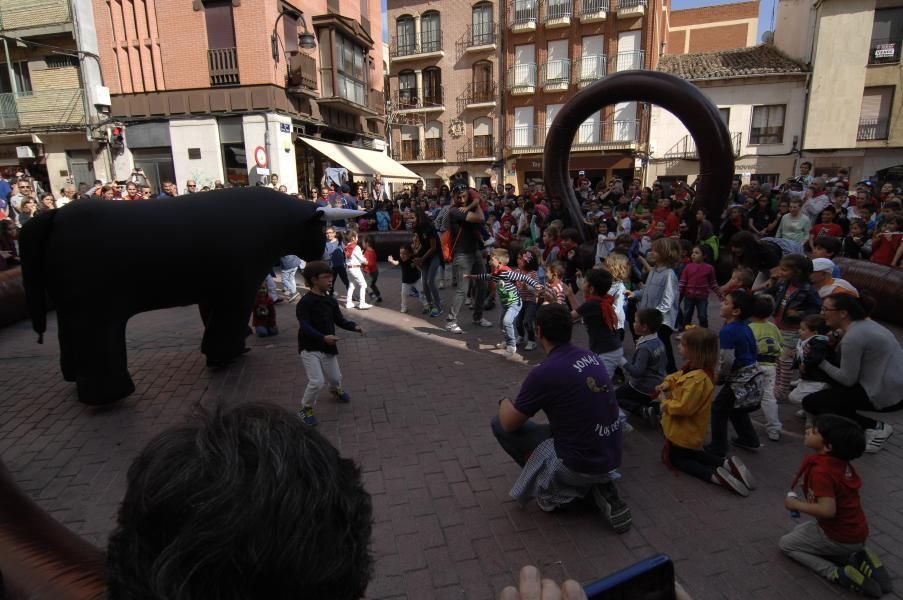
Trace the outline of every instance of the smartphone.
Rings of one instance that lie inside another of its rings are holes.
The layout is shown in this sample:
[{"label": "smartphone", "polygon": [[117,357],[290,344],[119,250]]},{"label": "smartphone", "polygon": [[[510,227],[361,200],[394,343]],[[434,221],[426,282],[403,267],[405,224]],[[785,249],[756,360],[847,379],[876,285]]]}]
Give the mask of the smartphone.
[{"label": "smartphone", "polygon": [[585,586],[585,591],[589,600],[675,600],[674,571],[673,564],[669,556],[662,554],[658,554],[640,561],[608,576]]}]

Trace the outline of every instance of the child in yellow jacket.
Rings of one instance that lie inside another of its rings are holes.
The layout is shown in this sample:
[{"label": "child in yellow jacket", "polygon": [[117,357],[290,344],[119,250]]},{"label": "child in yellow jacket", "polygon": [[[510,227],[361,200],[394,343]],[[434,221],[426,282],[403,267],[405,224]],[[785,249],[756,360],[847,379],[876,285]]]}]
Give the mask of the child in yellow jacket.
[{"label": "child in yellow jacket", "polygon": [[679,353],[686,358],[687,362],[683,369],[667,376],[662,384],[656,388],[660,393],[662,416],[662,427],[666,442],[663,458],[668,465],[708,482],[724,487],[746,497],[756,484],[753,476],[739,458],[732,456],[725,459],[705,451],[703,446],[710,419],[714,388],[712,377],[717,365],[719,353],[719,340],[717,334],[705,328],[692,328],[683,333],[679,342]]}]

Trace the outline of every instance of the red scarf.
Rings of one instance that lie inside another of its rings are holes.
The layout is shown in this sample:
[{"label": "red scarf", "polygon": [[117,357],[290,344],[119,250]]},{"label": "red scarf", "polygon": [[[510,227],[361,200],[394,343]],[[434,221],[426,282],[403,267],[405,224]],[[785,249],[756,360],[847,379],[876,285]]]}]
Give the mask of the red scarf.
[{"label": "red scarf", "polygon": [[599,303],[603,319],[608,326],[610,330],[615,331],[617,327],[617,316],[613,307],[614,299],[611,295],[605,295],[604,297],[592,296],[585,296],[585,302],[597,302]]},{"label": "red scarf", "polygon": [[345,246],[345,247],[344,251],[346,259],[350,259],[356,246],[356,243],[350,243]]}]

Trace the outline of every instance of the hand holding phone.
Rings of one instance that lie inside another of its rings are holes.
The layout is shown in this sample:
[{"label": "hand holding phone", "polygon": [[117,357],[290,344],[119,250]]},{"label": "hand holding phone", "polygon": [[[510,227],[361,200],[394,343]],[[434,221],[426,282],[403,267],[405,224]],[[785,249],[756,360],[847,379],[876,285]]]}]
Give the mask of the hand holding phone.
[{"label": "hand holding phone", "polygon": [[673,564],[670,558],[662,553],[638,562],[626,568],[612,574],[585,587],[588,600],[676,600],[676,593]]}]

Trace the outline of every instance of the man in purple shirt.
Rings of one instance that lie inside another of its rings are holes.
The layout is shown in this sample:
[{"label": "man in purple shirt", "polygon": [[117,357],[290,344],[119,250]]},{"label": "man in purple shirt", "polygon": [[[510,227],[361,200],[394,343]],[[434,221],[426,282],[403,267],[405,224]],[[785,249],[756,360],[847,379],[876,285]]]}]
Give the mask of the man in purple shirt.
[{"label": "man in purple shirt", "polygon": [[[513,402],[506,398],[500,401],[498,415],[491,422],[493,432],[502,447],[523,469],[510,494],[522,505],[534,498],[542,510],[549,511],[591,494],[593,500],[616,532],[625,533],[631,526],[630,509],[620,497],[614,484],[621,461],[623,441],[617,401],[608,374],[597,355],[570,343],[573,325],[569,310],[564,305],[553,304],[540,307],[536,316],[536,339],[548,357],[530,372]],[[547,426],[529,420],[542,409],[550,422]]]}]

